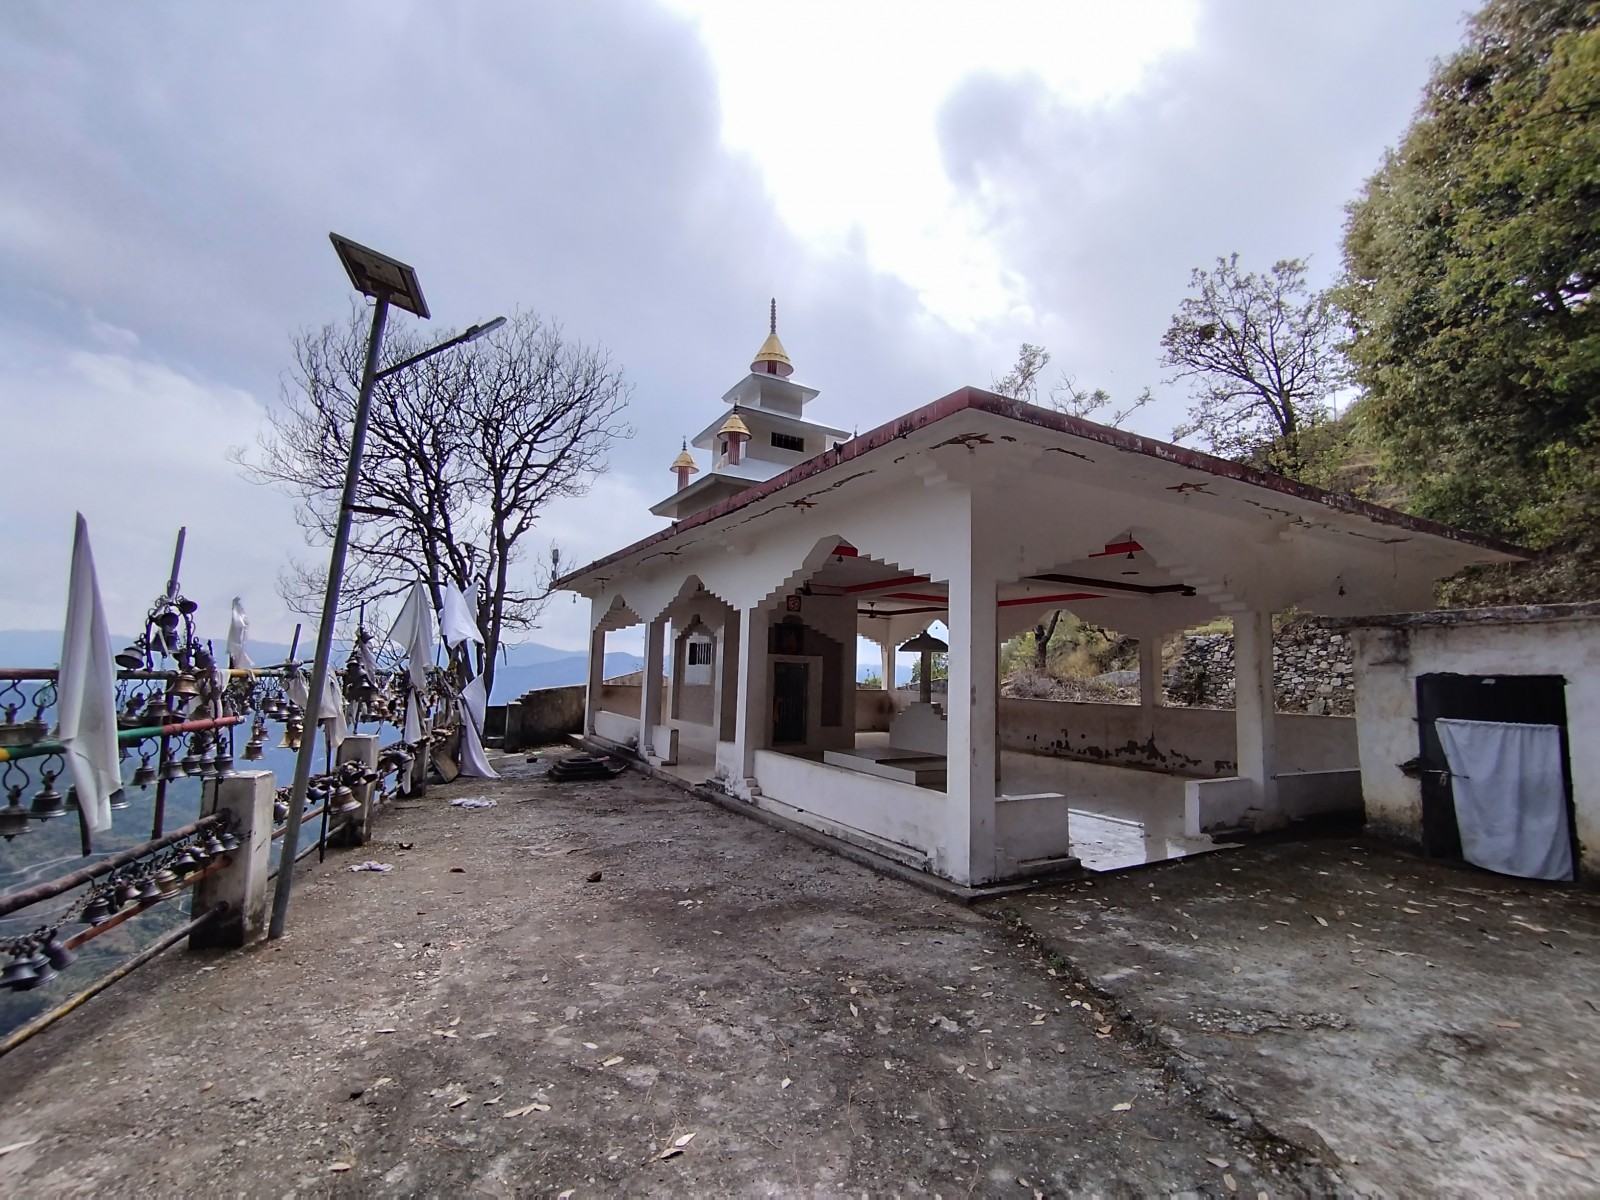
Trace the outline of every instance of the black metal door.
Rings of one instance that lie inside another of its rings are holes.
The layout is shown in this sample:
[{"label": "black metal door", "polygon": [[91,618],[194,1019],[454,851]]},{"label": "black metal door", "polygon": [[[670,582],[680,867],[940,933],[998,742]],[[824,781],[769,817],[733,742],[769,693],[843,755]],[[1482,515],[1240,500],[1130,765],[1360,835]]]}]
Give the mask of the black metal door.
[{"label": "black metal door", "polygon": [[808,665],[804,663],[778,662],[774,664],[773,729],[773,745],[802,744],[807,740],[808,680]]},{"label": "black metal door", "polygon": [[1552,725],[1561,726],[1563,769],[1569,812],[1569,829],[1576,829],[1571,810],[1572,796],[1564,695],[1565,679],[1559,676],[1508,675],[1488,676],[1439,673],[1419,676],[1416,681],[1421,760],[1423,850],[1428,856],[1460,860],[1463,855],[1447,764],[1434,722],[1438,718]]}]

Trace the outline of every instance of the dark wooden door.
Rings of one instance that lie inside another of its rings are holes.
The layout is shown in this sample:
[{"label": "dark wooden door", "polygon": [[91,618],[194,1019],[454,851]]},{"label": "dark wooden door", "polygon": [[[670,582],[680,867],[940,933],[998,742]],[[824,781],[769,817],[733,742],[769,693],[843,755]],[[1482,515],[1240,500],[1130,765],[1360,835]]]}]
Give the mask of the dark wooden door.
[{"label": "dark wooden door", "polygon": [[772,741],[774,745],[802,744],[807,740],[808,726],[808,663],[778,662],[774,666],[773,726]]},{"label": "dark wooden door", "polygon": [[1559,676],[1505,675],[1487,676],[1441,673],[1418,676],[1416,683],[1421,762],[1423,849],[1428,856],[1460,860],[1463,855],[1447,763],[1434,722],[1439,718],[1501,722],[1556,725],[1561,727],[1563,770],[1569,809],[1569,829],[1576,829],[1571,811],[1572,795],[1564,697],[1565,679]]}]

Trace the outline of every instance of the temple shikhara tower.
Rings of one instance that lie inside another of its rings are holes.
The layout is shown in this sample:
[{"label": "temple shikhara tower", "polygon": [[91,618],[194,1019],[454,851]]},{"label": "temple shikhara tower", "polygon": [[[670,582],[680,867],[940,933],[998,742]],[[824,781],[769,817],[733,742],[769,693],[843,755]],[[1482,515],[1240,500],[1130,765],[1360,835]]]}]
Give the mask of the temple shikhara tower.
[{"label": "temple shikhara tower", "polygon": [[[583,732],[590,741],[904,867],[971,887],[1098,862],[1122,865],[1212,848],[1211,835],[1361,805],[1360,754],[1350,718],[1274,712],[1272,616],[1287,609],[1342,617],[1428,606],[1434,582],[1470,564],[1516,559],[1518,549],[1197,452],[971,388],[960,389],[855,437],[807,416],[818,391],[794,381],[795,365],[779,336],[774,303],[765,342],[698,434],[684,439],[669,465],[678,486],[650,510],[670,525],[557,581],[590,601],[590,672]],[[1140,704],[1029,701],[999,694],[1000,643],[1060,609],[1139,642]],[[1234,626],[1235,711],[1163,706],[1161,640],[1224,615]],[[642,626],[645,662],[637,684],[602,678],[607,634]],[[857,646],[873,642],[883,688],[857,687]],[[915,654],[924,680],[918,690],[895,690],[895,667]],[[947,642],[947,680],[925,686],[935,656]]]},{"label": "temple shikhara tower", "polygon": [[723,396],[726,408],[692,440],[693,446],[711,455],[711,471],[692,483],[689,476],[701,472],[686,444],[671,467],[678,478],[677,491],[650,510],[655,514],[677,520],[727,499],[780,474],[848,437],[849,433],[805,419],[805,406],[820,393],[791,379],[795,369],[777,334],[776,299],[771,302],[769,332],[752,362],[749,373]]}]

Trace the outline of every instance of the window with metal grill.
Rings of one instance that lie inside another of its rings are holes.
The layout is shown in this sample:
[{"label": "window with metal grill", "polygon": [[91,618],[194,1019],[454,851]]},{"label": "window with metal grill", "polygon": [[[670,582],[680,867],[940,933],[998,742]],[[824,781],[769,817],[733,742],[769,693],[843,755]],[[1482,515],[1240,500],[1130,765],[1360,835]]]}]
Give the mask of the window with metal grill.
[{"label": "window with metal grill", "polygon": [[800,452],[804,452],[805,448],[804,438],[776,432],[772,432],[771,437],[771,445],[776,448]]}]

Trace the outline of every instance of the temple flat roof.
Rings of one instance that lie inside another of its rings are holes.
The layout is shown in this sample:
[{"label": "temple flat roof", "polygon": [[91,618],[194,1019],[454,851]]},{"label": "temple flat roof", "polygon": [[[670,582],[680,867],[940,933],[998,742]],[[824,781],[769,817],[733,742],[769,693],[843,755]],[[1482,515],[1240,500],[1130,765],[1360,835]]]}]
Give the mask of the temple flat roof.
[{"label": "temple flat roof", "polygon": [[[1193,450],[971,388],[964,388],[845,442],[630,545],[561,577],[554,586],[577,591],[587,577],[646,552],[658,552],[668,543],[769,500],[801,507],[807,494],[831,486],[824,477],[899,444],[903,452],[883,465],[895,464],[915,452],[960,445],[974,452],[991,446],[1004,453],[1007,445],[1032,445],[1092,464],[1095,446],[1168,466],[1173,482],[1165,485],[1167,492],[1241,501],[1294,523],[1311,524],[1316,518],[1345,517],[1343,524],[1378,526],[1377,534],[1344,529],[1364,538],[1396,543],[1431,538],[1436,546],[1456,545],[1463,563],[1529,558],[1529,551],[1497,539],[1478,535]],[[1210,491],[1212,479],[1228,493]],[[795,500],[784,494],[795,488]]]}]

